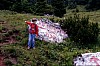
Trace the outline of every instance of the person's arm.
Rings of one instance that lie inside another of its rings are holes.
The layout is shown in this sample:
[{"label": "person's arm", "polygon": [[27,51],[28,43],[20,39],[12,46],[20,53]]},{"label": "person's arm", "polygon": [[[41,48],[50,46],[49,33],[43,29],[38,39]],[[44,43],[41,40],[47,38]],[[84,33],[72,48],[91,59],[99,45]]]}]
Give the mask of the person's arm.
[{"label": "person's arm", "polygon": [[27,21],[24,22],[29,25],[31,24],[31,22]]}]

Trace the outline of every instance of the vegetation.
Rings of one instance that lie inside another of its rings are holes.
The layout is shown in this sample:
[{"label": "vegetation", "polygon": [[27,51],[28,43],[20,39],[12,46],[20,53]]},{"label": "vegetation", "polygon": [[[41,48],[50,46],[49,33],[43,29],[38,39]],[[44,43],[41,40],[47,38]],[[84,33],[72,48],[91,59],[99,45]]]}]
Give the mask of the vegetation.
[{"label": "vegetation", "polygon": [[[51,15],[51,14],[56,16],[59,17],[63,17],[63,15],[67,12],[65,10],[67,9],[65,8],[70,9],[74,9],[78,7],[78,5],[85,6],[83,7],[87,10],[85,11],[92,11],[100,9],[99,5],[100,7],[100,1],[98,0],[41,0],[43,1],[37,0],[0,0],[0,6],[1,8],[0,9],[3,10],[9,10],[16,11],[20,13],[31,13],[37,15],[42,15],[47,14],[47,13]],[[60,11],[60,15],[59,13]]]},{"label": "vegetation", "polygon": [[[45,0],[43,1],[37,1],[34,7],[34,13],[37,15],[41,15],[41,16],[45,14],[49,14],[52,15],[53,11],[53,9],[51,5],[47,4]],[[41,5],[41,6],[40,7],[40,5]]]},{"label": "vegetation", "polygon": [[72,41],[73,41],[80,44],[87,45],[89,43],[91,43],[97,40],[99,32],[98,23],[93,23],[91,22],[90,24],[89,19],[89,17],[85,17],[79,18],[79,15],[74,15],[74,17],[69,17],[62,22],[60,22],[62,27],[68,34],[68,35]]},{"label": "vegetation", "polygon": [[[0,55],[4,56],[4,63],[8,66],[49,66],[72,66],[73,64],[73,58],[77,56],[79,54],[89,52],[99,52],[100,50],[100,36],[99,32],[100,24],[100,10],[99,4],[100,6],[100,1],[98,0],[42,0],[44,1],[38,0],[0,0],[0,41]],[[27,50],[28,34],[27,30],[27,26],[24,22],[25,20],[29,20],[34,17],[39,18],[46,18],[50,19],[54,22],[59,22],[64,30],[65,30],[69,37],[65,39],[63,43],[51,43],[43,41],[36,39],[36,49],[33,49]],[[44,16],[44,14],[45,14],[54,15],[52,16]],[[75,14],[77,13],[78,15]],[[8,45],[5,45],[6,44]]]},{"label": "vegetation", "polygon": [[[5,22],[4,24],[2,21],[2,25],[0,27],[1,31],[0,29],[1,36],[0,34],[0,41],[2,41],[2,43],[6,42],[2,40],[7,40],[4,38],[11,37],[18,42],[12,44],[8,42],[9,43],[8,45],[0,46],[0,54],[1,54],[5,57],[4,60],[5,64],[11,66],[28,66],[30,64],[32,66],[72,66],[73,64],[73,57],[74,57],[81,53],[90,52],[96,52],[100,51],[100,35],[98,35],[98,37],[97,42],[94,43],[92,42],[86,45],[80,45],[70,40],[72,39],[69,38],[65,39],[65,42],[59,44],[51,43],[46,42],[38,40],[37,38],[36,43],[36,49],[33,49],[27,50],[27,46],[28,36],[27,27],[24,22],[25,20],[29,20],[34,17],[39,18],[43,17],[51,19],[53,18],[55,22],[62,20],[64,18],[51,17],[41,16],[37,16],[30,14],[21,14],[16,12],[5,10],[1,10],[0,13],[1,14],[0,17],[1,18],[0,20]],[[79,12],[77,13],[81,15],[78,17],[82,17],[88,15],[89,17],[89,19],[85,18],[87,17],[83,18],[83,19],[88,21],[84,21],[88,23],[89,24],[85,24],[92,26],[96,24],[97,21],[100,28],[100,18],[99,14],[100,15],[99,11],[95,11],[97,12]],[[70,11],[68,14],[64,15],[66,19],[67,18],[71,15],[72,17],[73,15],[75,13]],[[71,20],[77,18],[71,17],[73,18],[68,18]],[[78,24],[80,24],[83,20],[81,19]],[[87,29],[89,29],[89,26],[87,26]],[[64,20],[67,21],[68,21],[68,19]],[[70,24],[69,21],[68,23]],[[66,21],[65,23],[67,23]],[[93,21],[93,25],[92,23]],[[87,39],[86,37],[85,39]],[[9,40],[11,40],[10,38]],[[76,21],[75,22],[76,24]],[[87,31],[88,33],[88,30]],[[91,33],[90,34],[91,36]],[[15,38],[17,39],[14,39]]]},{"label": "vegetation", "polygon": [[66,9],[64,4],[64,0],[53,0],[52,3],[53,1],[52,5],[54,9],[54,15],[59,17],[63,17],[66,12]]}]

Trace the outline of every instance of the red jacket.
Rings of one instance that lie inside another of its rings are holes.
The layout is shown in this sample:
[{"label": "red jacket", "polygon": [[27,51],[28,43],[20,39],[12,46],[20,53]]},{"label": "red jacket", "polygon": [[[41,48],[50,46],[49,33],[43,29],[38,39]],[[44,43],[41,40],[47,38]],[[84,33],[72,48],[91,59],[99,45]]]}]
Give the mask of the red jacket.
[{"label": "red jacket", "polygon": [[37,24],[29,22],[28,20],[26,23],[26,24],[30,25],[31,29],[31,31],[29,31],[29,33],[34,34],[36,34],[38,37],[38,28]]}]

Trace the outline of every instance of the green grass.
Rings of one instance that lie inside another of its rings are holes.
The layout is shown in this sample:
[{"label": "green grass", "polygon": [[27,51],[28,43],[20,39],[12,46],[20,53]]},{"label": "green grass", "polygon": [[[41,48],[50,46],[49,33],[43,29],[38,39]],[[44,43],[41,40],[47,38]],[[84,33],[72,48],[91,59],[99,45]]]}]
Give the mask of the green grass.
[{"label": "green grass", "polygon": [[[72,65],[73,57],[74,56],[76,56],[78,54],[87,52],[91,51],[89,52],[99,52],[100,50],[100,36],[97,38],[99,39],[97,43],[90,44],[87,46],[78,45],[73,42],[72,42],[68,39],[66,39],[66,42],[58,44],[50,43],[38,40],[36,40],[36,49],[33,49],[27,50],[27,48],[28,34],[26,30],[27,26],[24,22],[25,20],[29,20],[34,17],[39,18],[43,17],[43,18],[46,16],[37,16],[30,14],[20,14],[18,13],[5,10],[4,11],[0,11],[0,20],[6,21],[6,26],[4,25],[0,25],[0,30],[2,29],[1,27],[4,27],[12,31],[15,30],[15,29],[20,31],[20,34],[16,37],[19,42],[14,44],[5,45],[0,47],[0,51],[6,56],[9,57],[13,57],[17,59],[17,64],[11,64],[13,62],[9,62],[6,58],[5,61],[5,63],[13,65],[14,66],[29,66],[30,63],[30,66],[70,66]],[[82,16],[88,16],[90,17],[89,21],[92,22],[96,22],[100,23],[100,17],[99,14],[100,16],[100,11],[96,11],[94,12],[81,12],[77,13],[80,14]],[[72,12],[67,12],[69,13],[65,14],[65,17],[68,17],[75,14]],[[59,18],[55,17],[54,18],[55,20],[59,19],[63,19],[64,18]],[[53,18],[53,17],[49,17],[49,19],[52,18]],[[99,23],[99,28],[100,26],[100,25]]]},{"label": "green grass", "polygon": [[39,42],[35,43],[40,45],[36,45],[36,49],[33,49],[27,50],[26,46],[18,45],[17,44],[2,46],[1,49],[2,53],[7,56],[8,55],[9,57],[9,54],[12,58],[12,56],[16,57],[18,64],[15,65],[21,64],[19,65],[24,65],[28,66],[28,63],[30,63],[30,65],[37,66],[35,65],[40,64],[40,66],[44,66],[46,64],[49,66],[60,66],[58,65],[63,66],[68,65],[72,65],[71,59],[72,61],[73,55],[74,55],[80,52],[81,52],[83,51],[78,51],[77,47],[76,49],[75,47],[73,50],[68,47],[64,46],[64,44],[56,44],[44,43]]},{"label": "green grass", "polygon": [[[81,17],[85,16],[89,16],[89,21],[92,22],[97,22],[99,25],[100,28],[100,11],[98,10],[99,11],[86,12],[78,12],[77,14],[81,15],[79,16]],[[70,10],[71,11],[66,14],[65,13],[65,17],[73,16],[73,15],[77,13],[73,12]]]}]

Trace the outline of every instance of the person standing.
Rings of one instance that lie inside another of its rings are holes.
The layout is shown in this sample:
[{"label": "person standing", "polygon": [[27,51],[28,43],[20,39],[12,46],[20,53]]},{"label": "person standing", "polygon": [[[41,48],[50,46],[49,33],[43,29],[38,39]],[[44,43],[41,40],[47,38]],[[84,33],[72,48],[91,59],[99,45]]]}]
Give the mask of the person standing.
[{"label": "person standing", "polygon": [[37,19],[35,18],[33,18],[30,23],[30,21],[25,21],[25,23],[30,27],[28,28],[29,34],[28,45],[28,49],[32,48],[35,49],[35,37],[38,37],[38,27],[36,23]]}]

